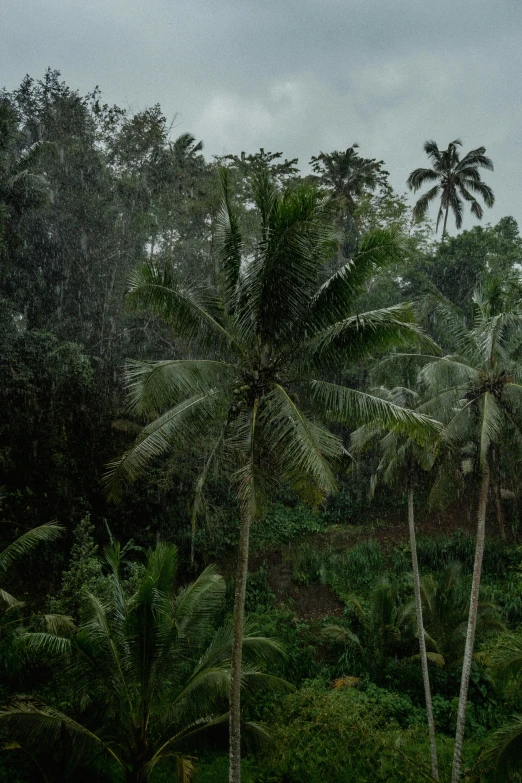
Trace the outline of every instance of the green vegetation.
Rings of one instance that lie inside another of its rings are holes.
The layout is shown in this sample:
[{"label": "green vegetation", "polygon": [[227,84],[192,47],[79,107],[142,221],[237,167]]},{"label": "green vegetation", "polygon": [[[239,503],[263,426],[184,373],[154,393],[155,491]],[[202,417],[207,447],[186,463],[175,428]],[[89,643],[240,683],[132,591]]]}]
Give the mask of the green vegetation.
[{"label": "green vegetation", "polygon": [[[134,114],[103,103],[99,90],[81,97],[52,71],[0,96],[0,480],[2,487],[0,559],[0,778],[20,783],[160,783],[164,781],[254,783],[516,780],[521,779],[522,563],[519,478],[522,459],[522,242],[514,218],[447,236],[449,210],[461,227],[463,198],[477,219],[494,200],[478,169],[493,167],[482,146],[460,158],[456,141],[443,152],[431,141],[425,147],[434,167],[411,173],[409,187],[437,183],[413,208],[391,186],[384,162],[360,154],[358,145],[313,156],[309,175],[279,152],[236,153],[209,161],[191,134],[174,138],[159,105]],[[440,243],[426,216],[429,203],[437,197],[444,231]]]}]

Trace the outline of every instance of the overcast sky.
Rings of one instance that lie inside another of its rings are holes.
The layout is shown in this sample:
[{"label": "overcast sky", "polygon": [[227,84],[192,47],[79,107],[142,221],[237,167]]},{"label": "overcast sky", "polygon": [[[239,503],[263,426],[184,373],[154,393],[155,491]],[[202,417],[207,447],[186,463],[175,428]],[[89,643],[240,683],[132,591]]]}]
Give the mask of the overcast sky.
[{"label": "overcast sky", "polygon": [[[497,202],[484,219],[493,222],[510,213],[522,224],[521,86],[522,82],[522,0],[237,0],[0,0],[0,84],[13,90],[27,73],[40,79],[48,65],[59,70],[68,84],[84,93],[99,84],[106,100],[136,111],[159,101],[169,120],[177,115],[176,133],[189,131],[204,141],[206,155],[264,149],[283,151],[286,157],[298,157],[304,167],[313,153],[345,148],[357,141],[364,156],[384,159],[395,187],[402,193],[410,169],[424,165],[423,141],[433,137],[441,147],[459,136],[464,141],[464,151],[484,144],[495,165],[495,173],[484,172],[484,178],[495,190]],[[463,227],[471,227],[475,221],[468,213]]]}]

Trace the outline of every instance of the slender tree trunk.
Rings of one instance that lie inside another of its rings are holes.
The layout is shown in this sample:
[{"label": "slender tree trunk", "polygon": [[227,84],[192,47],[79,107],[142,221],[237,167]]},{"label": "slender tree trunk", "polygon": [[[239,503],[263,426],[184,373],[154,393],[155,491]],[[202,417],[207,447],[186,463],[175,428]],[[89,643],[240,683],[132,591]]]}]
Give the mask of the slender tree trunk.
[{"label": "slender tree trunk", "polygon": [[506,540],[505,524],[504,517],[502,502],[500,482],[499,479],[495,484],[495,495],[497,515],[497,520],[501,536],[504,541]]},{"label": "slender tree trunk", "polygon": [[427,714],[431,762],[431,773],[435,781],[439,779],[436,741],[435,736],[435,730],[427,656],[424,632],[421,594],[414,517],[414,506],[413,487],[410,480],[408,487],[408,518],[414,585],[414,593],[419,644]]},{"label": "slender tree trunk", "polygon": [[449,201],[446,206],[444,222],[443,229],[442,237],[444,240],[445,234],[446,236],[447,223],[449,211]]},{"label": "slender tree trunk", "polygon": [[477,532],[475,556],[466,640],[463,663],[457,720],[452,776],[452,783],[459,783],[461,775],[462,753],[466,719],[466,709],[469,683],[477,621],[480,583],[485,541],[485,526],[490,475],[489,466],[486,461],[483,469],[477,517]]},{"label": "slender tree trunk", "polygon": [[240,692],[241,686],[242,646],[244,627],[245,599],[248,570],[249,536],[251,519],[249,509],[242,509],[241,514],[236,580],[233,625],[233,637],[231,666],[229,736],[229,783],[240,783],[241,777]]}]

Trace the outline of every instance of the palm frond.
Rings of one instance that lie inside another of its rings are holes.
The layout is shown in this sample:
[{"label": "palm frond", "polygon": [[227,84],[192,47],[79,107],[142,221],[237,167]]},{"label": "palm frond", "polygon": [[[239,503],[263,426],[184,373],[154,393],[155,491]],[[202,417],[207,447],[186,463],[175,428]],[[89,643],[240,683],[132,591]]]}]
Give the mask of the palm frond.
[{"label": "palm frond", "polygon": [[436,185],[420,197],[414,205],[412,213],[413,220],[418,222],[425,217],[430,204],[438,195],[440,191],[440,186]]},{"label": "palm frond", "polygon": [[34,550],[39,544],[54,541],[60,537],[64,529],[64,527],[55,523],[47,523],[28,531],[20,536],[0,553],[0,571],[4,572],[13,564],[20,561],[24,557]]},{"label": "palm frond", "polygon": [[467,167],[478,167],[493,171],[494,169],[493,163],[490,158],[484,155],[486,148],[484,147],[479,147],[467,153],[460,161],[456,168],[456,172],[460,172]]},{"label": "palm frond", "polygon": [[149,262],[136,269],[131,275],[126,303],[129,308],[135,310],[146,310],[161,319],[173,329],[176,335],[195,345],[222,349],[235,343],[233,337],[216,317],[220,310],[220,305],[214,294],[203,287],[180,282],[172,268]]},{"label": "palm frond", "polygon": [[463,202],[458,196],[456,191],[453,191],[449,196],[449,203],[455,218],[455,222],[457,229],[461,228],[462,224],[463,214]]},{"label": "palm frond", "polygon": [[387,265],[398,263],[405,255],[407,251],[404,237],[395,229],[376,229],[363,237],[355,255],[324,283],[313,297],[304,324],[307,329],[311,323],[313,329],[323,329],[348,316],[355,300],[370,277],[378,270]]},{"label": "palm frond", "polygon": [[239,219],[233,208],[230,189],[229,174],[227,168],[220,168],[219,175],[223,196],[223,200],[216,219],[216,231],[217,249],[220,268],[221,286],[225,303],[228,311],[233,312],[235,308],[237,291],[239,281],[244,245],[241,233]]},{"label": "palm frond", "polygon": [[330,623],[322,627],[321,634],[331,641],[352,644],[360,647],[361,643],[359,637],[348,628],[334,623]]},{"label": "palm frond", "polygon": [[421,445],[432,443],[442,429],[442,425],[437,421],[429,417],[396,405],[372,395],[346,387],[324,381],[314,380],[312,384],[312,394],[328,419],[353,426],[360,426],[364,424],[375,425],[378,421],[384,428],[394,430],[411,438]]},{"label": "palm frond", "polygon": [[322,494],[335,490],[336,484],[331,465],[334,460],[340,458],[343,453],[342,444],[335,435],[307,418],[284,388],[277,384],[272,392],[265,398],[263,407],[260,413],[259,422],[266,434],[266,439],[273,456],[280,468],[281,478],[298,490],[305,476],[309,476]]},{"label": "palm frond", "polygon": [[503,781],[513,779],[511,775],[520,771],[522,755],[522,715],[514,715],[509,723],[495,731],[487,744],[486,749],[480,756],[480,761],[493,765],[494,780]]},{"label": "palm frond", "polygon": [[134,445],[117,460],[109,464],[104,483],[109,496],[118,500],[121,496],[123,481],[133,482],[143,470],[153,459],[162,455],[172,448],[175,440],[181,444],[190,442],[195,438],[207,434],[213,424],[216,411],[222,401],[219,394],[215,389],[208,392],[197,394],[183,401],[144,428]]},{"label": "palm frond", "polygon": [[422,168],[418,168],[409,175],[407,182],[408,187],[416,192],[419,189],[427,182],[435,181],[439,179],[439,174],[432,169]]},{"label": "palm frond", "polygon": [[483,396],[482,401],[482,405],[480,429],[480,459],[481,465],[485,465],[491,444],[497,442],[502,428],[502,414],[494,397],[491,393],[486,391]]},{"label": "palm frond", "polygon": [[415,317],[412,307],[407,302],[381,309],[370,311],[348,317],[318,332],[309,340],[304,342],[299,348],[305,363],[314,362],[317,366],[338,367],[341,362],[354,361],[391,349],[409,346],[415,343],[429,350],[436,350],[436,344],[415,322]]},{"label": "palm frond", "polygon": [[123,764],[110,746],[94,733],[65,714],[49,706],[39,706],[33,702],[23,700],[15,703],[11,706],[0,710],[0,726],[22,745],[36,751],[47,751],[66,733],[71,741],[68,750],[80,758],[94,749],[105,751],[115,760],[120,767],[124,768]]},{"label": "palm frond", "polygon": [[[428,140],[424,143],[423,148],[424,150],[429,157],[436,162],[440,162],[441,158],[441,152],[438,147],[438,146],[434,140]],[[460,143],[457,139],[456,143]]]},{"label": "palm frond", "polygon": [[237,374],[237,369],[232,365],[224,361],[191,359],[193,360],[174,360],[154,362],[127,362],[125,375],[128,392],[128,408],[134,414],[156,415],[168,406],[180,401],[180,398],[209,392],[213,389],[230,385]]}]

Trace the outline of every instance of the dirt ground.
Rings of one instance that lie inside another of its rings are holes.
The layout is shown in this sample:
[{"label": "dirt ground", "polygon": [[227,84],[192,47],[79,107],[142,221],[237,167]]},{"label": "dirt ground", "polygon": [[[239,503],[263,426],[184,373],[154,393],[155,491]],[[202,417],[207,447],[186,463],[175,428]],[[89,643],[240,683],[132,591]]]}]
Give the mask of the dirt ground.
[{"label": "dirt ground", "polygon": [[[295,583],[292,579],[292,566],[282,550],[273,550],[253,554],[250,559],[249,570],[254,573],[264,560],[268,570],[268,581],[271,589],[279,600],[293,606],[297,618],[308,620],[313,620],[328,616],[341,616],[343,612],[343,604],[326,585],[305,585]],[[341,549],[350,548],[366,540],[373,539],[378,540],[383,546],[408,540],[407,519],[400,514],[383,522],[367,525],[332,526],[323,532],[306,538],[316,544],[318,549],[328,548]],[[466,502],[454,503],[442,513],[419,514],[416,521],[417,535],[435,537],[446,534],[450,535],[459,529],[474,535],[475,529],[475,508]],[[500,535],[496,517],[494,513],[488,517],[489,535],[494,536]]]}]

